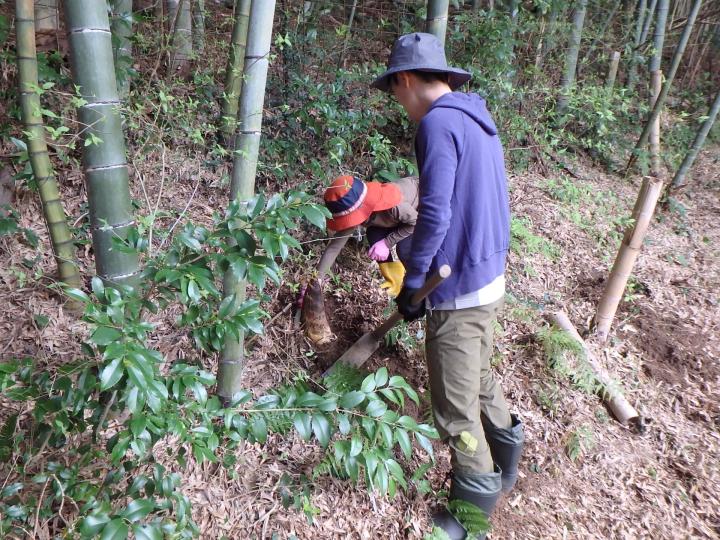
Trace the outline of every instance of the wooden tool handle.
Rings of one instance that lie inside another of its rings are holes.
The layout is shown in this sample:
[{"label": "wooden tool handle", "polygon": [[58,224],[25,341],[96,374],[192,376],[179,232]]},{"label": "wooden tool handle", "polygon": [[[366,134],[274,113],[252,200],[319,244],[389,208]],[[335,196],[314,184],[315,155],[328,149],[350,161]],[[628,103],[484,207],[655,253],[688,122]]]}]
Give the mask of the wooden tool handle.
[{"label": "wooden tool handle", "polygon": [[[442,265],[435,274],[431,276],[415,294],[412,298],[412,304],[418,304],[426,299],[426,297],[446,279],[451,275],[451,269],[449,265]],[[404,318],[398,311],[395,311],[388,319],[375,329],[372,333],[375,338],[380,339],[394,326]]]}]

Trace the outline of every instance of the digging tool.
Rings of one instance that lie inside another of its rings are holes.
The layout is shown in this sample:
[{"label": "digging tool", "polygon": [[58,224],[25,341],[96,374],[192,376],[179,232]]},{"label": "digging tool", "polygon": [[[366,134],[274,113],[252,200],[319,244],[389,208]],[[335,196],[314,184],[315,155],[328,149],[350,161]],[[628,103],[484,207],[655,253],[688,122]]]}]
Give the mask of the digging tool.
[{"label": "digging tool", "polygon": [[[347,364],[357,368],[363,365],[379,347],[386,333],[394,326],[404,318],[398,311],[395,311],[387,320],[373,330],[365,334],[360,338],[326,371],[325,375],[329,374],[333,370],[335,366],[341,363]],[[443,265],[433,276],[429,278],[419,290],[415,294],[412,299],[414,304],[418,304],[422,301],[451,274],[451,268],[447,265]]]}]

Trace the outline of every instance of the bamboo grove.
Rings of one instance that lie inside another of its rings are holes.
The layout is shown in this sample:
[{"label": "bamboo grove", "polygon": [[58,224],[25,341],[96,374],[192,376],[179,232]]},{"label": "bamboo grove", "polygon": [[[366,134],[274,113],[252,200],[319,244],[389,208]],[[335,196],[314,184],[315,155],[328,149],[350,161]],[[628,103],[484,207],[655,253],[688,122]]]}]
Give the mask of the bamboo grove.
[{"label": "bamboo grove", "polygon": [[[282,272],[288,262],[307,253],[307,230],[324,232],[328,213],[315,196],[331,174],[359,170],[386,179],[416,172],[404,124],[357,88],[383,67],[373,53],[407,31],[431,32],[445,44],[447,54],[473,71],[473,89],[496,100],[498,123],[507,129],[505,145],[524,157],[524,166],[547,172],[548,162],[572,173],[573,159],[586,159],[623,182],[636,182],[638,194],[619,239],[583,339],[563,311],[544,317],[585,351],[599,384],[595,391],[624,425],[638,421],[639,414],[599,364],[592,351],[608,342],[647,234],[658,217],[692,182],[693,167],[707,140],[718,141],[716,121],[720,107],[720,8],[702,0],[602,0],[594,1],[442,0],[312,1],[238,0],[221,3],[198,0],[16,0],[0,4],[0,40],[13,63],[15,113],[5,130],[19,186],[25,165],[47,229],[48,245],[39,248],[53,255],[52,300],[81,322],[86,335],[77,343],[77,358],[49,370],[33,359],[9,358],[0,363],[0,389],[15,408],[0,430],[0,461],[11,464],[0,492],[0,536],[38,538],[41,530],[76,538],[202,538],[178,473],[154,458],[171,441],[183,449],[171,457],[177,464],[229,461],[247,443],[264,445],[272,434],[294,434],[322,449],[314,474],[331,474],[386,495],[419,487],[432,465],[435,428],[405,412],[406,402],[421,402],[408,381],[381,368],[370,374],[344,373],[320,381],[299,377],[259,395],[243,384],[246,361],[271,321],[267,308],[289,285]],[[179,211],[159,212],[168,163],[179,149],[198,160],[213,175],[212,222],[197,223],[191,218],[193,198],[205,181],[199,171]],[[194,347],[170,358],[159,350],[161,316],[172,313],[174,326]],[[307,512],[306,477],[288,488],[290,504]],[[153,148],[158,178],[143,178],[138,163]],[[678,146],[672,125],[677,117],[696,119]],[[82,215],[69,213],[62,196],[81,200]],[[365,99],[353,116],[343,116],[343,108],[353,99]],[[148,181],[161,183],[155,204],[147,193]],[[288,74],[291,63],[302,64],[314,67]],[[15,215],[0,205],[1,219]],[[363,39],[381,45],[364,50]],[[304,136],[315,145],[302,151]],[[211,119],[194,128],[201,116]]]}]

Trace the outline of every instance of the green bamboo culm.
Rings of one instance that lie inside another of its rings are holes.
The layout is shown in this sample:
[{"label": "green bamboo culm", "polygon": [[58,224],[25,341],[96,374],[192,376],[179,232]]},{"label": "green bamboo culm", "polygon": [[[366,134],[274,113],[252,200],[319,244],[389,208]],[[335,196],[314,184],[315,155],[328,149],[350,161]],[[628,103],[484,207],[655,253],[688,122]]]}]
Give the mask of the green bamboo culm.
[{"label": "green bamboo culm", "polygon": [[720,91],[719,89],[712,104],[705,120],[699,130],[680,167],[676,173],[671,183],[671,188],[678,188],[684,184],[686,175],[692,166],[696,157],[703,145],[707,136],[715,121],[720,110]]},{"label": "green bamboo culm", "polygon": [[168,9],[170,24],[173,25],[172,32],[171,53],[169,67],[171,72],[180,71],[184,70],[188,65],[192,51],[192,22],[190,0],[168,0]]},{"label": "green bamboo culm", "polygon": [[192,33],[193,47],[196,52],[199,53],[203,52],[205,48],[205,4],[204,0],[197,0],[193,2],[192,11]]},{"label": "green bamboo culm", "polygon": [[436,36],[444,46],[445,42],[447,24],[448,18],[449,0],[428,0],[425,31]]},{"label": "green bamboo culm", "polygon": [[567,52],[564,71],[561,83],[560,93],[557,104],[557,114],[562,115],[566,112],[569,101],[570,92],[575,82],[578,58],[579,54],[584,23],[587,7],[587,0],[578,0],[574,11],[571,35]]},{"label": "green bamboo culm", "polygon": [[27,147],[33,174],[37,183],[45,220],[47,225],[60,280],[70,287],[79,288],[81,284],[81,279],[76,262],[75,250],[72,236],[68,226],[58,186],[49,156],[41,113],[41,104],[38,90],[38,68],[36,52],[34,6],[33,0],[16,0],[16,28],[20,102],[22,119],[27,137]]},{"label": "green bamboo culm", "polygon": [[[244,61],[243,82],[239,108],[238,131],[236,135],[230,195],[232,199],[246,200],[254,195],[255,181],[261,133],[263,107],[269,61],[275,5],[275,0],[253,1],[250,14],[248,35]],[[218,396],[227,401],[241,389],[241,377],[244,361],[244,335],[238,341],[226,333],[224,348],[218,371]],[[229,269],[224,276],[224,293],[226,297],[234,295],[238,304],[245,300],[246,282],[239,278]]]},{"label": "green bamboo culm", "polygon": [[637,67],[639,60],[639,49],[641,44],[641,40],[643,25],[646,9],[646,0],[640,0],[638,8],[637,18],[635,24],[635,29],[634,40],[629,63],[628,74],[627,88],[630,92],[633,90],[637,81]]},{"label": "green bamboo culm", "polygon": [[[626,169],[629,170],[634,163],[639,153],[646,144],[649,138],[652,125],[656,122],[659,117],[682,59],[694,25],[702,4],[702,0],[694,0],[691,10],[679,41],[672,58],[670,69],[661,91],[657,99],[652,106],[651,112],[631,155]],[[651,65],[659,68],[660,64],[659,54],[655,54]],[[662,46],[663,39],[656,39],[656,44]],[[661,11],[664,7],[660,5]],[[658,16],[662,13],[659,11]]]},{"label": "green bamboo culm", "polygon": [[112,41],[106,4],[95,0],[65,0],[63,4],[67,29],[73,80],[86,103],[78,108],[79,121],[84,127],[83,135],[86,145],[83,149],[83,166],[88,197],[90,224],[97,274],[108,283],[133,284],[139,272],[138,257],[136,253],[125,253],[113,248],[113,238],[123,239],[127,237],[128,230],[135,225],[130,197],[124,138],[121,126],[120,104],[116,84],[113,59]]},{"label": "green bamboo culm", "polygon": [[222,101],[221,132],[226,143],[230,142],[236,127],[239,99],[242,87],[244,63],[248,29],[248,23],[250,15],[251,0],[237,0],[235,8],[235,19],[233,28],[230,55],[225,76],[225,91]]},{"label": "green bamboo culm", "polygon": [[119,98],[125,99],[129,93],[130,83],[130,75],[132,64],[132,43],[130,39],[132,35],[132,0],[113,0],[111,4],[111,30],[113,38],[113,51]]}]

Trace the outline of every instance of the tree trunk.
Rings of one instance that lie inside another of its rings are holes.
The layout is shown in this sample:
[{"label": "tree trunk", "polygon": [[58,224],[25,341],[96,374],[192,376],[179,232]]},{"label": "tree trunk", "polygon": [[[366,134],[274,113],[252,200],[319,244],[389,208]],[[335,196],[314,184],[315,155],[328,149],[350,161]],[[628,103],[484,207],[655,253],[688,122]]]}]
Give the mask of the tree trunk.
[{"label": "tree trunk", "polygon": [[192,37],[193,47],[196,52],[199,53],[203,52],[205,47],[205,0],[197,0],[193,2],[192,11]]},{"label": "tree trunk", "polygon": [[130,76],[132,65],[132,44],[130,40],[132,33],[132,0],[113,0],[111,7],[111,28],[113,39],[113,52],[119,97],[123,99],[127,97],[130,86]]},{"label": "tree trunk", "polygon": [[720,110],[720,91],[719,89],[707,115],[707,117],[701,126],[680,167],[674,177],[671,184],[671,188],[677,188],[683,185],[687,174],[704,143],[706,138],[716,119]]},{"label": "tree trunk", "polygon": [[87,103],[79,107],[78,115],[81,125],[85,126],[83,136],[88,145],[83,147],[83,164],[88,198],[93,249],[95,254],[97,274],[109,283],[132,283],[139,271],[137,254],[121,252],[113,248],[113,238],[126,238],[128,230],[135,225],[130,198],[124,140],[121,124],[120,107],[115,78],[111,35],[106,4],[95,0],[65,0],[63,4],[68,34],[73,81],[80,89],[82,97]]},{"label": "tree trunk", "polygon": [[192,21],[190,0],[168,0],[168,13],[171,26],[170,31],[172,37],[169,68],[171,73],[174,72],[186,73],[189,69],[189,62],[192,51]]},{"label": "tree trunk", "polygon": [[34,4],[34,9],[35,31],[39,33],[55,33],[59,28],[59,22],[57,0],[36,0]]},{"label": "tree trunk", "polygon": [[646,6],[646,0],[640,0],[635,29],[634,43],[633,46],[628,71],[628,76],[627,87],[629,91],[633,90],[637,81],[637,68],[639,61],[639,49],[641,45],[642,29],[645,16]]},{"label": "tree trunk", "polygon": [[[679,42],[676,48],[671,62],[671,66],[665,82],[659,95],[656,100],[651,99],[651,113],[638,141],[630,157],[627,167],[628,169],[633,165],[638,153],[644,146],[647,142],[653,125],[659,123],[660,113],[666,99],[680,63],[696,18],[702,4],[702,0],[694,0],[692,8]],[[659,71],[660,62],[658,50],[650,65],[659,67],[650,74],[655,73]],[[662,48],[662,44],[663,38],[656,38],[655,43]],[[666,3],[668,0],[661,0],[661,9],[662,11],[662,3]],[[660,16],[661,10],[657,14]]]},{"label": "tree trunk", "polygon": [[428,0],[425,32],[435,35],[444,46],[445,41],[448,15],[449,0]]},{"label": "tree trunk", "polygon": [[[253,197],[262,123],[262,116],[270,52],[275,4],[275,0],[253,1],[250,14],[244,66],[244,79],[240,101],[239,128],[236,139],[231,188],[231,199],[244,200]],[[218,372],[218,395],[226,401],[241,389],[240,382],[244,360],[244,335],[237,341],[226,333],[225,344]],[[241,302],[245,299],[246,287],[244,280],[238,280],[230,269],[224,275],[224,296],[235,295],[236,302]]]},{"label": "tree trunk", "polygon": [[35,41],[35,17],[33,7],[33,0],[16,0],[16,21],[17,55],[21,114],[27,140],[28,153],[34,177],[37,183],[44,215],[61,281],[71,287],[78,288],[82,286],[81,279],[76,262],[75,248],[62,203],[58,186],[48,153],[43,122],[40,112],[41,108],[40,96],[35,90],[38,86],[38,70]]},{"label": "tree trunk", "polygon": [[570,93],[575,81],[575,76],[582,35],[587,4],[587,0],[578,0],[573,17],[572,31],[565,63],[565,68],[561,84],[560,95],[558,99],[557,112],[561,115],[565,113],[567,108]]},{"label": "tree trunk", "polygon": [[225,91],[222,101],[221,131],[226,144],[231,144],[237,121],[238,104],[243,82],[243,74],[250,10],[252,0],[237,0],[235,8],[235,19],[233,28],[230,54],[225,77]]},{"label": "tree trunk", "polygon": [[651,223],[657,201],[662,189],[662,180],[646,177],[643,182],[632,213],[633,223],[626,231],[602,296],[599,302],[594,320],[595,332],[601,342],[606,342],[618,305],[622,299],[627,282],[642,247],[644,238]]}]

